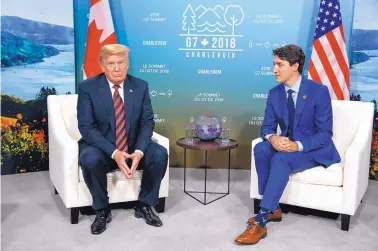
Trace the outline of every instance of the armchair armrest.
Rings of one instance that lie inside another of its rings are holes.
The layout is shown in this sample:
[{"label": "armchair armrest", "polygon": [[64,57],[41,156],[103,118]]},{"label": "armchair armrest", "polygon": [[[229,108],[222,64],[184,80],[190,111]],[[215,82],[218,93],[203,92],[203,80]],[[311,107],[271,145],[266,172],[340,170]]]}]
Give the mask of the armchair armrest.
[{"label": "armchair armrest", "polygon": [[75,207],[77,203],[78,197],[79,172],[78,165],[78,144],[69,134],[67,130],[61,113],[61,109],[59,100],[59,96],[53,95],[49,95],[47,100],[48,112],[48,117],[49,121],[48,125],[49,145],[49,170],[50,178],[55,188],[58,192],[63,202],[67,208]]},{"label": "armchair armrest", "polygon": [[[168,197],[169,187],[169,157],[168,160],[166,172],[161,182],[161,186],[159,194],[159,197]],[[152,139],[153,141],[166,148],[167,149],[168,157],[169,155],[169,139],[155,132],[153,132]]]},{"label": "armchair armrest", "polygon": [[258,188],[258,178],[256,170],[254,155],[254,149],[257,144],[263,141],[260,137],[258,138],[257,138],[252,141],[251,158],[251,182],[250,187],[251,185],[250,192],[250,198],[261,198],[261,195],[259,195]]},{"label": "armchair armrest", "polygon": [[370,161],[372,131],[374,111],[374,107],[373,103],[363,103],[362,105],[367,107],[360,109],[363,111],[357,132],[354,139],[348,148],[345,155],[344,176],[343,180],[344,198],[343,197],[345,213],[350,215],[354,215],[367,188],[368,184],[368,180]]}]

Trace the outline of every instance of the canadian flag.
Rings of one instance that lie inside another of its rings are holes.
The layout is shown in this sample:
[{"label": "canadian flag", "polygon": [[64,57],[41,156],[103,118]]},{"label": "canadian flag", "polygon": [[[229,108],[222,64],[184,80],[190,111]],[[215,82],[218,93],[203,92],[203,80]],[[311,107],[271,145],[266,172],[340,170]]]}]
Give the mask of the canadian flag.
[{"label": "canadian flag", "polygon": [[100,50],[103,45],[109,44],[113,44],[117,43],[111,12],[108,0],[90,0],[90,8],[88,28],[84,61],[84,66],[83,64],[84,72],[84,79],[92,77],[102,72],[100,65],[99,56]]}]

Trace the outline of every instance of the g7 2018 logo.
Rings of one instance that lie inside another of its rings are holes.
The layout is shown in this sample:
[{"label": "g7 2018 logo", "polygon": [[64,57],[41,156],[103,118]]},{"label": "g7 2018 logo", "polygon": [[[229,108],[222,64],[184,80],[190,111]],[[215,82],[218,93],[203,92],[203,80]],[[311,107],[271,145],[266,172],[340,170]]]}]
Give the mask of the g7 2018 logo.
[{"label": "g7 2018 logo", "polygon": [[244,19],[244,13],[242,8],[238,5],[229,5],[225,7],[218,5],[213,8],[207,8],[202,5],[194,8],[189,3],[183,13],[182,20],[182,28],[179,36],[184,38],[180,51],[185,51],[185,57],[190,58],[217,58],[221,59],[230,58],[236,58],[237,53],[243,51],[238,45],[238,39],[244,36],[237,33],[237,27],[241,25]]}]

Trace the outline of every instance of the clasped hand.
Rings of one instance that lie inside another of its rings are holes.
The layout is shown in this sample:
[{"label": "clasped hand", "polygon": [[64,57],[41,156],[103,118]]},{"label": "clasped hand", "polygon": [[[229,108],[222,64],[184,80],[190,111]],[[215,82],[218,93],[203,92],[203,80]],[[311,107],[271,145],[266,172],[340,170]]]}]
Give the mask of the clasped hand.
[{"label": "clasped hand", "polygon": [[272,135],[269,139],[273,147],[276,151],[285,152],[294,152],[298,151],[298,146],[296,142],[289,140],[289,138],[276,135]]},{"label": "clasped hand", "polygon": [[[132,178],[137,168],[142,157],[142,154],[138,152],[134,152],[133,154],[129,154],[125,152],[117,151],[116,151],[114,155],[114,159],[116,162],[118,166],[121,171],[128,179]],[[129,167],[126,163],[127,159],[131,159],[132,161],[131,167]]]}]

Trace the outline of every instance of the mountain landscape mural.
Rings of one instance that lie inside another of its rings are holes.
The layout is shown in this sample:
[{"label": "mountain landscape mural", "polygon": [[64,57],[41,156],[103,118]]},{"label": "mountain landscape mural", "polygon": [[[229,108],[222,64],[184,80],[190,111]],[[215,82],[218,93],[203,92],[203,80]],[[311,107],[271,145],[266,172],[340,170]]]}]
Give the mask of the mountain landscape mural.
[{"label": "mountain landscape mural", "polygon": [[47,170],[48,166],[47,97],[52,94],[67,94],[75,92],[74,62],[74,28],[26,19],[15,16],[1,16],[1,75],[2,79],[1,96],[1,175]]}]

